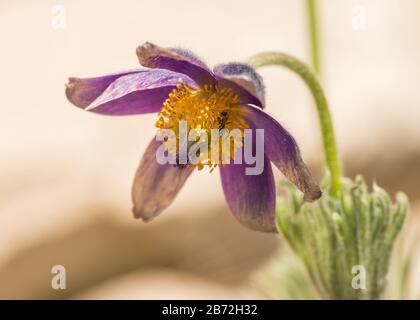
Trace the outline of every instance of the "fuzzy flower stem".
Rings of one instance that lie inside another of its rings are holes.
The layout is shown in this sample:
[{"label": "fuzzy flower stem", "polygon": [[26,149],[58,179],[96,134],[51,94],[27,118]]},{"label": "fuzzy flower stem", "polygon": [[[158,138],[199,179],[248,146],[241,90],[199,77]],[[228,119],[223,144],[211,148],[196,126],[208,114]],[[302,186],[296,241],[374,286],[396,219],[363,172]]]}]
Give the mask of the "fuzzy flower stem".
[{"label": "fuzzy flower stem", "polygon": [[342,190],[341,179],[341,165],[340,163],[336,145],[332,120],[327,100],[319,81],[315,75],[306,64],[291,56],[280,52],[265,52],[253,56],[248,62],[252,67],[256,68],[273,65],[286,67],[299,75],[309,88],[314,98],[317,109],[321,130],[326,163],[330,174],[331,182],[331,187],[330,192],[333,197],[339,198]]},{"label": "fuzzy flower stem", "polygon": [[321,70],[320,57],[319,34],[317,5],[316,4],[316,0],[306,0],[306,10],[308,25],[309,37],[311,60],[311,64],[315,72],[320,76]]}]

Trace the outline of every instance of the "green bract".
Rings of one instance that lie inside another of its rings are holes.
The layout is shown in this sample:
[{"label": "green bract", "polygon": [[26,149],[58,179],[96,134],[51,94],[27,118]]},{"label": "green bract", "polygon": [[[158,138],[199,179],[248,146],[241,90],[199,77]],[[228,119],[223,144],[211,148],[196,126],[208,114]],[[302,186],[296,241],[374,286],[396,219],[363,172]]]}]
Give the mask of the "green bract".
[{"label": "green bract", "polygon": [[[334,198],[327,192],[315,203],[304,202],[300,193],[290,185],[290,197],[279,199],[276,214],[278,228],[284,235],[292,248],[305,264],[314,285],[322,298],[337,299],[380,299],[386,286],[386,276],[388,271],[393,244],[402,227],[408,208],[408,199],[402,192],[396,195],[396,204],[392,204],[390,196],[382,189],[374,184],[372,192],[369,191],[363,178],[358,176],[354,182],[348,179],[342,179],[343,191],[339,199]],[[323,190],[330,190],[326,185]]]}]

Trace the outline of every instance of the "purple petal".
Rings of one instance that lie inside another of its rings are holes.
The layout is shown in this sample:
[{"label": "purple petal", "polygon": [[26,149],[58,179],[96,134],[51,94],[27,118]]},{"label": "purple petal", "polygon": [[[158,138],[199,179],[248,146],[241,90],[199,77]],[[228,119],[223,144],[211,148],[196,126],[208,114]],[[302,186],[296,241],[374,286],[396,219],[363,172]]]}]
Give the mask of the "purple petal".
[{"label": "purple petal", "polygon": [[140,218],[144,221],[150,221],[166,208],[170,205],[185,182],[194,169],[194,166],[189,165],[179,166],[168,164],[159,164],[156,159],[156,151],[162,143],[154,140],[147,147],[136,173],[132,189],[133,211],[135,217]]},{"label": "purple petal", "polygon": [[239,96],[242,104],[252,104],[262,108],[265,108],[265,96],[263,80],[253,68],[246,64],[238,63],[230,63],[228,64],[223,64],[216,66],[213,70],[220,84],[228,87],[235,91]]},{"label": "purple petal", "polygon": [[118,78],[125,75],[139,72],[142,69],[136,69],[107,75],[99,77],[89,78],[80,78],[70,77],[69,81],[66,85],[66,95],[69,101],[75,105],[81,108],[85,108],[97,98],[110,84]]},{"label": "purple petal", "polygon": [[191,51],[184,48],[169,48],[167,49],[185,58],[186,60],[199,66],[211,73],[210,69],[209,68],[204,62],[204,61],[192,52]]},{"label": "purple petal", "polygon": [[316,181],[315,181],[306,165],[303,161],[297,144],[294,139],[277,121],[260,109],[250,106],[243,106],[248,114],[246,119],[250,127],[264,129],[264,140],[265,152],[268,157],[288,179],[296,185],[304,194],[305,201],[313,201],[321,197],[322,193]]},{"label": "purple petal", "polygon": [[[120,76],[112,82],[108,84],[107,88],[101,91],[97,90],[90,93],[100,93],[89,105],[85,106],[85,110],[108,115],[128,115],[149,113],[160,111],[164,102],[167,98],[169,94],[176,86],[181,81],[193,87],[196,85],[190,78],[182,74],[167,70],[155,69],[144,69],[133,73]],[[81,79],[82,83],[79,81],[76,91],[83,92],[88,92],[89,87],[83,86],[83,83],[92,83],[87,79]],[[70,88],[72,88],[73,94],[77,93],[70,82]]]},{"label": "purple petal", "polygon": [[264,157],[264,171],[259,175],[245,175],[246,164],[230,164],[220,167],[221,180],[226,200],[232,214],[244,225],[254,230],[266,232],[277,232],[275,225],[275,201],[276,197],[275,190],[275,183],[270,162],[267,157]]},{"label": "purple petal", "polygon": [[166,69],[185,74],[195,81],[198,85],[203,86],[207,84],[210,85],[214,85],[217,83],[215,78],[211,71],[207,68],[203,62],[195,56],[187,51],[179,49],[170,49],[162,48],[151,43],[147,42],[137,48],[137,54],[140,64],[146,67]]}]

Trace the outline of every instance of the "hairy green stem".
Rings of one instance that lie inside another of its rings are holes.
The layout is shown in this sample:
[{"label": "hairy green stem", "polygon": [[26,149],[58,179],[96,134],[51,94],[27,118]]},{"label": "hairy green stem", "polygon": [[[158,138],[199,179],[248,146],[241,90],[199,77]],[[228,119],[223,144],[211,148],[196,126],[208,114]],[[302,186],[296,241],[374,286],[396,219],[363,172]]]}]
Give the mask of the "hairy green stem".
[{"label": "hairy green stem", "polygon": [[332,196],[336,198],[340,196],[342,190],[341,179],[341,166],[338,155],[335,139],[333,125],[327,100],[320,84],[316,76],[306,64],[291,56],[280,52],[265,52],[253,56],[248,62],[252,67],[256,68],[273,65],[286,67],[299,75],[309,88],[314,98],[316,104],[321,130],[326,163],[330,174],[331,182],[331,187],[330,191]]},{"label": "hairy green stem", "polygon": [[318,14],[317,9],[316,0],[306,0],[306,6],[309,36],[310,51],[311,59],[311,64],[316,73],[320,75],[321,73],[320,52],[319,39]]}]

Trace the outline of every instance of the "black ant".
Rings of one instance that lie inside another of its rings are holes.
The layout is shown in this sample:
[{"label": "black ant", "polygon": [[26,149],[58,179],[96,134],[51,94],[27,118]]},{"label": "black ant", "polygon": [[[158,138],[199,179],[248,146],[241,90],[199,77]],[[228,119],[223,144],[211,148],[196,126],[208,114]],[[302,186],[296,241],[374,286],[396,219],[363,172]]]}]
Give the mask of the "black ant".
[{"label": "black ant", "polygon": [[222,111],[220,114],[220,116],[218,120],[219,124],[219,130],[223,130],[224,129],[228,119],[228,112],[226,111]]}]

